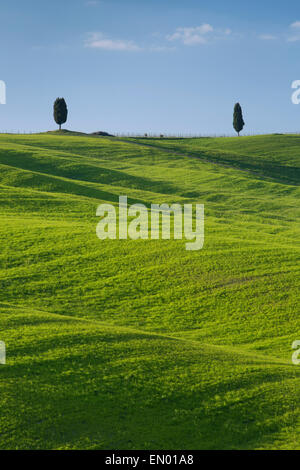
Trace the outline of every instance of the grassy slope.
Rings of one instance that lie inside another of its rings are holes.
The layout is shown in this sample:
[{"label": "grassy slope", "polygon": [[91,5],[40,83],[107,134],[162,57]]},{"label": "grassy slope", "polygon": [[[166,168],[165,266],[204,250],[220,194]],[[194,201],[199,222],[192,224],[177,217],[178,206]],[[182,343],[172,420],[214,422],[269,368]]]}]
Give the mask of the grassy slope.
[{"label": "grassy slope", "polygon": [[[147,140],[148,147],[116,140],[55,135],[23,136],[0,136],[0,206],[1,214],[0,291],[1,325],[0,339],[6,341],[8,349],[8,365],[1,368],[1,393],[0,448],[297,448],[299,440],[299,369],[291,364],[291,343],[299,337],[299,192],[298,179],[300,137],[294,136],[271,136],[235,139]],[[199,252],[187,252],[182,241],[99,241],[95,235],[97,204],[106,201],[117,203],[119,194],[127,194],[130,202],[204,202],[206,207],[206,248]]]},{"label": "grassy slope", "polygon": [[280,182],[299,184],[300,175],[299,158],[298,148],[300,139],[299,135],[263,135],[265,136],[234,138],[225,138],[177,139],[130,139],[133,141],[144,143],[190,155],[231,166],[254,173],[258,177],[262,176],[264,179],[269,177]]}]

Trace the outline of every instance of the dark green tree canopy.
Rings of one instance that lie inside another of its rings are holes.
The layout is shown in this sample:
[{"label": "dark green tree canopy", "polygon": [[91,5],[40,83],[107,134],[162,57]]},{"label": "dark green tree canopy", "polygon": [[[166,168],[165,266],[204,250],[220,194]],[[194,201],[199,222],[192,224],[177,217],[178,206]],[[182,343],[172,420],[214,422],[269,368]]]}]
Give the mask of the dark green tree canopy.
[{"label": "dark green tree canopy", "polygon": [[65,123],[67,121],[68,111],[66,103],[64,99],[65,98],[57,98],[54,103],[54,118],[55,122],[59,125],[59,129],[61,129],[61,125]]},{"label": "dark green tree canopy", "polygon": [[234,109],[233,122],[233,126],[236,131],[238,134],[238,136],[243,129],[245,124],[245,123],[243,119],[242,109],[239,103],[236,103]]}]

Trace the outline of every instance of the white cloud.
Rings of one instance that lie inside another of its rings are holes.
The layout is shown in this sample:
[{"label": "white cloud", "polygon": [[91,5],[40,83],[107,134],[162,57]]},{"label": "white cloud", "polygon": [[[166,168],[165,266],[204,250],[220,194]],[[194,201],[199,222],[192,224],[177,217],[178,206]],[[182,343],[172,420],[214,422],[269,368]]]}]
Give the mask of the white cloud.
[{"label": "white cloud", "polygon": [[290,29],[294,30],[293,31],[293,34],[290,36],[288,36],[287,41],[290,42],[295,42],[300,41],[300,21],[296,21],[290,25]]},{"label": "white cloud", "polygon": [[278,38],[274,35],[270,34],[263,34],[259,36],[260,39],[266,41],[270,41],[275,40]]},{"label": "white cloud", "polygon": [[178,40],[182,42],[182,43],[186,45],[205,44],[207,41],[207,35],[215,30],[213,28],[210,24],[202,24],[201,26],[195,27],[178,27],[173,34],[167,36],[168,41],[174,41]]},{"label": "white cloud", "polygon": [[87,6],[96,6],[100,4],[102,2],[98,0],[88,0],[90,1],[86,1],[85,4]]},{"label": "white cloud", "polygon": [[149,51],[154,52],[162,52],[175,51],[176,49],[176,47],[159,46],[151,46],[149,49]]},{"label": "white cloud", "polygon": [[288,42],[295,42],[300,41],[300,32],[299,34],[291,36],[290,35],[287,39]]},{"label": "white cloud", "polygon": [[231,29],[227,28],[223,30],[215,30],[212,25],[206,23],[196,27],[178,27],[174,33],[166,37],[168,41],[178,41],[185,45],[190,46],[200,44],[206,44],[213,39],[220,39],[226,36],[230,36],[232,32]]},{"label": "white cloud", "polygon": [[111,39],[106,37],[103,33],[96,32],[94,33],[89,33],[88,37],[85,42],[85,47],[90,48],[106,50],[113,51],[138,51],[142,49],[133,41],[117,39]]},{"label": "white cloud", "polygon": [[295,22],[290,25],[291,28],[296,29],[300,29],[300,21],[297,21]]}]

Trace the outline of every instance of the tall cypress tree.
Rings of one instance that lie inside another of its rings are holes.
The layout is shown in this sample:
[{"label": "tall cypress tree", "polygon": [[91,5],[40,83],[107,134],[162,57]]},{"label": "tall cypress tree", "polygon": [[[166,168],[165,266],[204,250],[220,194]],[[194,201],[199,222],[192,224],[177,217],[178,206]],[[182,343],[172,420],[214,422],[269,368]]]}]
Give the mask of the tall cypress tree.
[{"label": "tall cypress tree", "polygon": [[57,98],[54,103],[53,113],[55,122],[59,125],[59,130],[61,130],[61,125],[65,123],[67,121],[68,111],[66,103],[64,99],[65,98]]},{"label": "tall cypress tree", "polygon": [[241,131],[243,130],[245,123],[243,119],[242,109],[239,103],[236,103],[234,109],[233,122],[233,126],[239,136]]}]

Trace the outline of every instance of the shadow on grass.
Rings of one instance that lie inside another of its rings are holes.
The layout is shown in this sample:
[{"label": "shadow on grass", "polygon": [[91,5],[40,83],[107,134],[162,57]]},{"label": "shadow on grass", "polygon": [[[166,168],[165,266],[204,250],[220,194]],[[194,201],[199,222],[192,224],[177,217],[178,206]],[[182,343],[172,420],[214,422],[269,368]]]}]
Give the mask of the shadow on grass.
[{"label": "shadow on grass", "polygon": [[209,351],[155,336],[109,331],[89,333],[84,326],[80,335],[58,329],[54,338],[37,339],[31,348],[26,345],[17,348],[13,364],[1,369],[1,376],[5,397],[7,405],[5,411],[9,423],[9,413],[19,410],[7,434],[4,429],[0,437],[0,448],[89,448],[112,449],[239,449],[272,448],[283,429],[292,431],[295,427],[299,400],[295,381],[299,376],[294,369],[273,364],[268,365],[222,352],[216,352],[214,356]]}]

